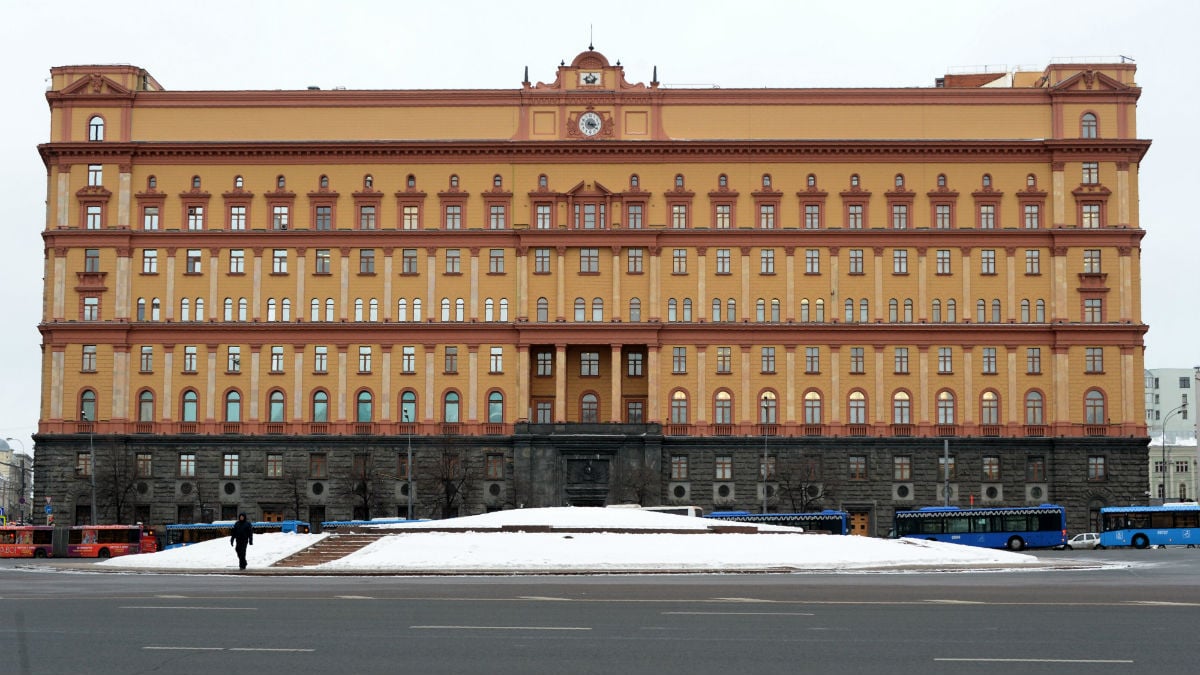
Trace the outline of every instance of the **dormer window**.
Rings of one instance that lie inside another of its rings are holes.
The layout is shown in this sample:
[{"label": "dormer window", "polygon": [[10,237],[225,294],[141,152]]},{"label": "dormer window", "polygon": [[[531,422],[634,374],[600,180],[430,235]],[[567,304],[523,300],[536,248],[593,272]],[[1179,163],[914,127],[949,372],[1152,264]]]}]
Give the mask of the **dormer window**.
[{"label": "dormer window", "polygon": [[451,175],[450,177],[449,184],[450,188],[455,189],[459,188],[459,177],[456,175]]},{"label": "dormer window", "polygon": [[282,190],[286,188],[286,181],[285,176],[279,175],[277,178],[277,189]]},{"label": "dormer window", "polygon": [[985,188],[992,188],[992,178],[989,173],[982,176],[982,186]]},{"label": "dormer window", "polygon": [[406,180],[406,187],[411,189],[416,187],[416,182],[415,175],[409,174]]},{"label": "dormer window", "polygon": [[904,188],[905,184],[905,180],[903,174],[896,174],[894,181],[894,184],[896,188],[900,189]]},{"label": "dormer window", "polygon": [[198,175],[192,177],[191,181],[191,185],[192,189],[197,190],[201,189],[201,180]]},{"label": "dormer window", "polygon": [[243,176],[239,175],[235,177],[233,183],[235,189],[243,189],[244,185],[244,181]]},{"label": "dormer window", "polygon": [[[728,180],[726,174],[721,174],[718,178],[718,186],[721,188],[728,188]],[[677,187],[682,185],[677,183]]]},{"label": "dormer window", "polygon": [[88,126],[88,137],[89,141],[103,141],[105,125],[104,120],[101,116],[97,115],[90,118]]},{"label": "dormer window", "polygon": [[945,188],[947,185],[947,180],[945,174],[939,174],[937,177],[937,188]]}]

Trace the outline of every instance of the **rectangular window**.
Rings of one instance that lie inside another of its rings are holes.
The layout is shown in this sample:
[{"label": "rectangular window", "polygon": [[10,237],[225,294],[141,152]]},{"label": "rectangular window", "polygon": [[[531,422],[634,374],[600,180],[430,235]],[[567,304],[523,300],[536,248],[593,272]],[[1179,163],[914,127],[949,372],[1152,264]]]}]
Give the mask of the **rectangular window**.
[{"label": "rectangular window", "polygon": [[448,374],[454,374],[458,372],[458,346],[446,346],[444,349],[444,372]]},{"label": "rectangular window", "polygon": [[1024,207],[1024,225],[1025,229],[1040,229],[1040,206],[1036,204],[1026,204]]},{"label": "rectangular window", "polygon": [[324,453],[311,453],[309,460],[309,477],[316,479],[323,479],[328,477],[328,466],[327,455]]},{"label": "rectangular window", "polygon": [[775,347],[762,347],[760,351],[761,372],[765,374],[776,373],[776,354]]},{"label": "rectangular window", "polygon": [[820,274],[820,249],[806,249],[805,254],[805,274]]},{"label": "rectangular window", "polygon": [[160,225],[160,215],[158,206],[148,206],[143,209],[143,230],[151,231],[158,230]]},{"label": "rectangular window", "polygon": [[276,205],[272,207],[272,230],[288,230],[290,210],[288,205]]},{"label": "rectangular window", "polygon": [[643,206],[639,204],[632,204],[627,207],[627,223],[626,225],[628,229],[643,229]]},{"label": "rectangular window", "polygon": [[952,480],[956,478],[956,457],[952,456],[948,457],[942,456],[938,456],[938,464],[937,481],[944,481],[948,479]]},{"label": "rectangular window", "polygon": [[553,224],[552,217],[552,208],[554,207],[550,204],[535,204],[535,229],[546,230],[551,229]]},{"label": "rectangular window", "polygon": [[489,215],[488,228],[494,230],[506,229],[506,206],[502,205],[491,205],[489,208]]},{"label": "rectangular window", "polygon": [[730,249],[723,248],[716,251],[716,274],[723,274],[727,275],[731,273],[731,254]]},{"label": "rectangular window", "polygon": [[504,249],[489,249],[489,274],[505,274],[505,262]]},{"label": "rectangular window", "polygon": [[1087,274],[1098,274],[1102,272],[1102,257],[1100,249],[1084,249],[1084,263],[1083,272]]},{"label": "rectangular window", "polygon": [[275,373],[280,373],[284,372],[284,347],[280,345],[271,346],[270,355],[270,372]]},{"label": "rectangular window", "polygon": [[415,355],[415,346],[402,346],[402,353],[400,369],[401,373],[408,374],[413,374],[416,372]]},{"label": "rectangular window", "polygon": [[629,377],[642,377],[644,374],[644,355],[640,352],[631,352],[626,355],[626,375]]},{"label": "rectangular window", "polygon": [[848,456],[848,478],[851,480],[867,480],[867,458],[864,456]]},{"label": "rectangular window", "polygon": [[269,479],[279,479],[283,477],[284,457],[282,453],[268,453],[266,458],[265,477]]},{"label": "rectangular window", "polygon": [[246,230],[246,225],[247,209],[244,205],[230,206],[229,217],[229,229],[237,231]]},{"label": "rectangular window", "polygon": [[995,229],[995,204],[981,204],[979,207],[979,227],[982,229]]},{"label": "rectangular window", "polygon": [[731,347],[725,346],[717,347],[716,370],[717,374],[729,374],[732,370],[732,356]]},{"label": "rectangular window", "polygon": [[485,476],[486,480],[494,481],[503,480],[505,466],[504,459],[504,455],[494,453],[486,455],[485,468]]},{"label": "rectangular window", "polygon": [[689,479],[688,464],[688,457],[685,455],[671,455],[671,481],[685,481]]},{"label": "rectangular window", "polygon": [[1098,162],[1083,162],[1081,169],[1081,183],[1087,185],[1099,184],[1099,166]]},{"label": "rectangular window", "polygon": [[580,355],[580,375],[586,377],[597,377],[599,374],[599,352],[582,352]]},{"label": "rectangular window", "polygon": [[677,229],[684,229],[688,227],[687,210],[687,204],[675,204],[671,206],[672,222],[672,228]]},{"label": "rectangular window", "polygon": [[549,274],[551,271],[551,263],[550,261],[551,249],[547,248],[538,248],[534,250],[534,274]]},{"label": "rectangular window", "polygon": [[861,347],[852,347],[850,351],[850,372],[854,374],[861,374],[865,373],[865,349]]},{"label": "rectangular window", "polygon": [[239,453],[223,452],[222,471],[222,478],[237,478],[240,472],[239,463]]},{"label": "rectangular window", "polygon": [[1027,249],[1025,252],[1025,271],[1027,275],[1036,275],[1040,274],[1040,251],[1035,249]]},{"label": "rectangular window", "polygon": [[893,274],[908,274],[908,257],[906,249],[897,249],[893,251]]},{"label": "rectangular window", "polygon": [[949,374],[953,372],[953,348],[949,347],[938,347],[938,373],[943,374]]},{"label": "rectangular window", "polygon": [[227,349],[227,372],[234,373],[240,372],[240,346],[229,346]]},{"label": "rectangular window", "polygon": [[79,452],[77,455],[75,472],[77,476],[86,477],[92,474],[92,452]]},{"label": "rectangular window", "polygon": [[982,351],[982,374],[997,374],[997,349],[993,347],[985,347]]},{"label": "rectangular window", "polygon": [[678,248],[673,250],[672,257],[673,266],[672,270],[673,274],[687,274],[687,249]]},{"label": "rectangular window", "polygon": [[503,347],[497,346],[492,346],[489,351],[490,359],[489,365],[490,367],[489,372],[495,374],[503,373]]},{"label": "rectangular window", "polygon": [[152,453],[140,452],[135,454],[135,476],[139,478],[147,478],[153,476],[152,463]]},{"label": "rectangular window", "polygon": [[719,204],[715,206],[715,216],[714,229],[731,229],[731,206],[728,204]]},{"label": "rectangular window", "polygon": [[899,374],[909,374],[909,349],[905,347],[896,347],[894,353],[894,373]]},{"label": "rectangular window", "polygon": [[157,274],[158,270],[157,266],[158,258],[156,249],[145,249],[143,252],[143,274]]},{"label": "rectangular window", "polygon": [[554,354],[551,352],[536,352],[536,376],[541,377],[549,377],[553,376],[553,362]]},{"label": "rectangular window", "polygon": [[1102,481],[1107,479],[1106,460],[1105,456],[1088,456],[1088,474],[1087,479],[1090,481]]},{"label": "rectangular window", "polygon": [[950,229],[953,227],[952,216],[952,210],[950,204],[935,204],[935,229]]},{"label": "rectangular window", "polygon": [[673,374],[685,374],[687,371],[687,347],[672,347],[672,370]]},{"label": "rectangular window", "polygon": [[100,299],[97,297],[89,296],[83,298],[83,304],[82,321],[100,321]]},{"label": "rectangular window", "polygon": [[103,172],[102,165],[92,164],[88,165],[87,184],[89,186],[103,186]]},{"label": "rectangular window", "polygon": [[848,273],[852,275],[859,275],[864,274],[864,254],[863,249],[850,249],[849,254],[849,258]]},{"label": "rectangular window", "polygon": [[760,252],[760,274],[767,275],[771,275],[775,274],[775,253],[774,249],[762,249]]},{"label": "rectangular window", "polygon": [[102,210],[100,206],[96,205],[88,205],[85,209],[86,221],[85,228],[89,230],[97,230],[102,228]]},{"label": "rectangular window", "polygon": [[952,262],[951,251],[948,249],[940,249],[936,251],[936,274],[941,275],[948,275],[952,274]]},{"label": "rectangular window", "polygon": [[180,478],[194,478],[196,474],[196,454],[184,452],[179,455],[178,474]]},{"label": "rectangular window", "polygon": [[980,274],[985,275],[996,275],[996,258],[994,249],[983,249],[980,253]]},{"label": "rectangular window", "polygon": [[328,372],[328,350],[327,346],[314,346],[314,363],[313,372],[319,374],[323,374]]},{"label": "rectangular window", "polygon": [[359,207],[359,230],[375,230],[377,225],[376,216],[376,207],[373,205],[364,205]]},{"label": "rectangular window", "polygon": [[847,206],[847,229],[864,229],[863,205],[859,204],[851,204]]},{"label": "rectangular window", "polygon": [[195,346],[185,346],[184,350],[183,367],[183,372],[188,373],[193,373],[197,372],[197,366],[198,348]]},{"label": "rectangular window", "polygon": [[1099,229],[1101,225],[1101,217],[1100,204],[1096,203],[1086,203],[1081,205],[1081,227],[1085,229]]},{"label": "rectangular window", "polygon": [[229,274],[244,274],[245,262],[244,249],[230,249],[229,270]]},{"label": "rectangular window", "polygon": [[[1085,372],[1090,373],[1104,373],[1104,349],[1101,347],[1087,347],[1085,350]],[[1180,383],[1187,382],[1187,378],[1183,378]]]},{"label": "rectangular window", "polygon": [[733,476],[733,461],[732,456],[716,456],[714,462],[714,480],[732,480]]},{"label": "rectangular window", "polygon": [[375,253],[374,249],[362,249],[359,251],[360,259],[360,265],[359,274],[370,275],[375,273]]},{"label": "rectangular window", "polygon": [[402,249],[402,261],[401,274],[406,275],[419,275],[417,249]]},{"label": "rectangular window", "polygon": [[187,206],[187,229],[192,231],[204,229],[204,207],[197,205]]},{"label": "rectangular window", "polygon": [[286,249],[273,249],[272,256],[272,274],[287,274],[288,253]]},{"label": "rectangular window", "polygon": [[580,273],[599,273],[599,248],[580,248]]},{"label": "rectangular window", "polygon": [[327,205],[316,206],[315,213],[315,230],[320,231],[328,231],[332,230],[332,207]]},{"label": "rectangular window", "polygon": [[805,372],[808,374],[819,374],[820,370],[820,347],[805,347]]},{"label": "rectangular window", "polygon": [[142,346],[140,350],[139,372],[148,373],[153,371],[153,346]]},{"label": "rectangular window", "polygon": [[640,248],[632,248],[626,250],[627,262],[627,273],[634,274],[639,274],[643,273],[644,265],[644,251]]},{"label": "rectangular window", "polygon": [[447,249],[445,255],[445,265],[444,272],[447,274],[461,274],[461,254],[459,249]]},{"label": "rectangular window", "polygon": [[314,274],[323,275],[331,274],[331,263],[332,261],[330,249],[317,249],[315,253]]},{"label": "rectangular window", "polygon": [[1103,299],[1099,298],[1089,298],[1083,300],[1083,322],[1088,323],[1101,323],[1104,321],[1103,308]]},{"label": "rectangular window", "polygon": [[100,272],[100,254],[99,249],[85,249],[84,273],[96,273]]},{"label": "rectangular window", "polygon": [[97,369],[97,349],[96,345],[83,345],[81,355],[81,372],[95,372]]},{"label": "rectangular window", "polygon": [[1026,352],[1027,370],[1027,374],[1041,374],[1041,348],[1027,348]]},{"label": "rectangular window", "polygon": [[775,229],[776,211],[774,204],[762,204],[759,208],[759,229]]},{"label": "rectangular window", "polygon": [[444,221],[443,228],[449,230],[459,230],[462,226],[462,205],[446,205],[444,211]]},{"label": "rectangular window", "polygon": [[358,372],[361,374],[370,373],[372,370],[372,348],[369,346],[359,346],[358,353]]},{"label": "rectangular window", "polygon": [[185,271],[186,274],[201,274],[203,270],[202,267],[202,254],[201,249],[188,249],[186,254]]},{"label": "rectangular window", "polygon": [[892,225],[893,229],[902,230],[908,228],[908,206],[905,204],[894,204],[892,207]]},{"label": "rectangular window", "polygon": [[806,204],[804,207],[804,229],[819,229],[821,225],[821,208],[819,204]]},{"label": "rectangular window", "polygon": [[912,458],[909,456],[893,456],[893,481],[906,481],[911,480],[912,474]]},{"label": "rectangular window", "polygon": [[1044,457],[1036,456],[1026,458],[1026,465],[1025,480],[1028,482],[1040,482],[1046,480],[1046,470]]}]

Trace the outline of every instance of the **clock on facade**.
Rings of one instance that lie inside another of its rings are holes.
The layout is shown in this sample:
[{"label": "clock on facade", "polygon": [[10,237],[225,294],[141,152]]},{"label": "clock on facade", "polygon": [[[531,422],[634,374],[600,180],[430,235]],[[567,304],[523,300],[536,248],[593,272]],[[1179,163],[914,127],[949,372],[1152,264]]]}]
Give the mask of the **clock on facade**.
[{"label": "clock on facade", "polygon": [[596,112],[587,112],[580,116],[578,124],[580,132],[586,136],[593,136],[599,133],[602,127],[602,119]]}]

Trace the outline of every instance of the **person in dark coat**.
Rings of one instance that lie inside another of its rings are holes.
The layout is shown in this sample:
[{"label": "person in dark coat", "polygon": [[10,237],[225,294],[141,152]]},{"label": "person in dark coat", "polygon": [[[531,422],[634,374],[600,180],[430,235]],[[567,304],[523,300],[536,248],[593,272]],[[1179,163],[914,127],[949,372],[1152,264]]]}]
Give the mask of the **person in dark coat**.
[{"label": "person in dark coat", "polygon": [[240,570],[244,570],[247,566],[247,561],[246,556],[247,546],[253,544],[253,528],[245,513],[241,513],[233,526],[230,543],[234,546],[238,557]]}]

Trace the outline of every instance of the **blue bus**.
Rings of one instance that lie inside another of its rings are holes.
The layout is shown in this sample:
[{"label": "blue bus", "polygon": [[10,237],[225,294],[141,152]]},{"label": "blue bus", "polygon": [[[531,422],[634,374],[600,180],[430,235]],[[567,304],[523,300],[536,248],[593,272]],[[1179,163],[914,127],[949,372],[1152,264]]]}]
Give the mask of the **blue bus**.
[{"label": "blue bus", "polygon": [[[230,538],[234,521],[219,521],[210,523],[169,524],[165,526],[166,549],[176,548],[214,539]],[[295,520],[286,520],[275,522],[253,522],[253,530],[254,534],[271,533],[299,533],[306,534],[310,532],[309,522]]]},{"label": "blue bus", "polygon": [[746,511],[732,511],[714,512],[703,517],[707,518],[752,523],[758,523],[802,528],[807,532],[843,535],[849,534],[849,516],[847,512],[827,509],[820,512],[804,513],[754,513]]},{"label": "blue bus", "polygon": [[894,536],[947,542],[989,548],[1006,548],[1015,552],[1027,548],[1047,548],[1065,545],[1067,539],[1065,508],[1050,503],[1036,506],[987,508],[927,507],[910,511],[896,511],[894,519]]},{"label": "blue bus", "polygon": [[376,518],[378,519],[363,520],[323,521],[321,524],[321,531],[336,531],[340,530],[344,531],[358,527],[367,526],[390,525],[411,522],[423,522],[423,519],[415,519],[411,521],[404,518]]},{"label": "blue bus", "polygon": [[1150,546],[1181,545],[1194,546],[1200,542],[1200,504],[1188,502],[1166,504],[1159,506],[1104,507],[1100,509],[1101,530],[1099,546],[1104,547],[1118,547],[1131,546],[1142,550]]}]

